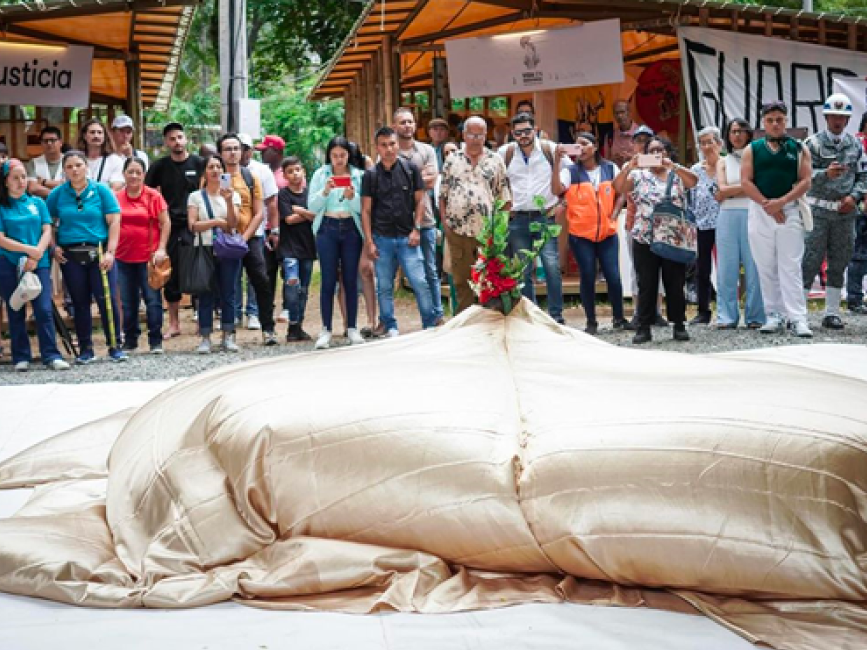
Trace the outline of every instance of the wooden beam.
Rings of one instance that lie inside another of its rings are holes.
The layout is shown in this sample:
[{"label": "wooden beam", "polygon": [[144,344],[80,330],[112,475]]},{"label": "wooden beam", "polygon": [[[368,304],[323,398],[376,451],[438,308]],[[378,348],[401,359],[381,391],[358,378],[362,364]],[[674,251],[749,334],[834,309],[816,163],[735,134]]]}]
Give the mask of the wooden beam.
[{"label": "wooden beam", "polygon": [[404,53],[418,52],[419,53],[427,52],[438,53],[445,53],[445,46],[442,44],[420,45],[412,46],[405,46],[399,43],[395,50]]},{"label": "wooden beam", "polygon": [[136,10],[141,11],[166,7],[178,7],[200,4],[200,0],[150,0],[127,0],[123,2],[104,2],[104,0],[93,0],[90,4],[81,0],[75,5],[71,4],[67,7],[59,7],[46,11],[21,10],[17,6],[5,7],[2,16],[2,21],[8,25],[19,23],[30,23],[45,20],[54,20],[59,18],[84,17],[116,13],[123,14]]},{"label": "wooden beam", "polygon": [[102,59],[124,59],[126,56],[126,51],[120,49],[97,45],[90,41],[64,37],[19,25],[7,25],[3,31],[7,33],[41,40],[50,43],[58,43],[90,47],[94,47],[94,57]]},{"label": "wooden beam", "polygon": [[415,20],[421,12],[428,4],[428,0],[418,0],[414,8],[394,33],[394,42],[398,42],[408,28]]},{"label": "wooden beam", "polygon": [[629,63],[641,60],[648,57],[667,53],[677,51],[679,47],[677,43],[672,44],[629,54],[623,57],[624,63]]},{"label": "wooden beam", "polygon": [[404,40],[403,44],[413,46],[448,38],[492,27],[500,26],[506,24],[512,23],[525,18],[524,12],[515,12],[507,15],[489,19],[425,35]]},{"label": "wooden beam", "polygon": [[822,17],[818,22],[818,43],[821,45],[826,45],[827,41],[827,37],[826,20]]}]

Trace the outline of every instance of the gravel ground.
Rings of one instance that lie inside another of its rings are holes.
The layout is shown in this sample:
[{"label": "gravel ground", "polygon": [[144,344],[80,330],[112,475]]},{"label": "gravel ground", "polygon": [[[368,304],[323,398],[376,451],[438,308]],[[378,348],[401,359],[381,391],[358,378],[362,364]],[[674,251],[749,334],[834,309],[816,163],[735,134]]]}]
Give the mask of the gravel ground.
[{"label": "gravel ground", "polygon": [[[125,363],[112,363],[106,359],[101,334],[95,333],[96,351],[99,359],[96,363],[62,372],[48,371],[36,360],[28,373],[17,373],[13,371],[9,354],[8,341],[4,341],[5,353],[0,362],[0,385],[17,385],[49,383],[81,383],[111,381],[165,380],[188,377],[215,367],[257,359],[312,351],[313,342],[286,344],[285,339],[286,324],[277,324],[281,342],[279,346],[267,348],[261,345],[261,332],[238,329],[238,342],[242,350],[239,354],[216,353],[202,357],[192,352],[198,342],[191,310],[184,309],[181,317],[183,336],[165,342],[166,355],[160,356],[149,355],[146,344]],[[676,342],[671,339],[671,328],[653,328],[653,343],[637,347],[644,350],[671,350],[694,354],[719,352],[788,345],[806,345],[823,343],[867,345],[867,317],[845,313],[846,328],[840,332],[824,330],[820,325],[821,317],[813,303],[809,321],[814,333],[813,339],[800,339],[792,335],[763,335],[753,330],[720,331],[707,326],[690,326],[690,342]],[[412,295],[400,295],[395,302],[402,333],[419,331],[420,324]],[[610,312],[601,305],[597,317],[600,322],[599,339],[615,345],[631,347],[632,332],[612,331]],[[564,313],[568,326],[583,329],[585,322],[583,310],[571,302]],[[315,338],[320,321],[314,299],[308,307],[307,331]],[[336,315],[334,346],[348,345],[347,340],[340,335],[344,328]],[[694,308],[690,308],[689,317],[694,316]],[[36,341],[32,340],[33,350],[37,350]],[[213,341],[220,341],[218,332]]]}]

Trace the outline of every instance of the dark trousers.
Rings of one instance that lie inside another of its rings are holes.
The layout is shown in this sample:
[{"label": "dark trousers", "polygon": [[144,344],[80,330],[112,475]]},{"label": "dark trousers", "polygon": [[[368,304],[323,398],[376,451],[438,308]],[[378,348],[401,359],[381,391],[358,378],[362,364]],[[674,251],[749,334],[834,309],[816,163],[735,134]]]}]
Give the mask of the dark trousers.
[{"label": "dark trousers", "polygon": [[114,341],[110,341],[110,331],[102,275],[97,260],[84,265],[69,260],[61,266],[61,272],[71,297],[74,309],[74,321],[80,353],[93,350],[92,329],[91,300],[96,301],[100,314],[104,333],[109,347],[119,347],[121,331],[118,304],[117,275],[116,263],[107,274],[113,318]]},{"label": "dark trousers", "polygon": [[328,330],[332,330],[334,300],[338,278],[338,268],[346,300],[347,319],[346,328],[356,328],[358,307],[358,269],[362,251],[363,241],[353,218],[338,219],[325,217],[317,233],[316,238],[321,274],[320,304],[323,327]]},{"label": "dark trousers", "polygon": [[[265,244],[263,253],[271,291],[275,298],[279,295],[277,291],[277,285],[278,275],[282,270],[282,265],[276,249],[271,249]],[[288,304],[285,296],[285,292],[280,292],[283,294],[281,306],[283,310],[288,310]]]},{"label": "dark trousers", "polygon": [[581,276],[580,291],[580,297],[588,323],[596,323],[595,301],[596,297],[595,288],[597,265],[597,261],[602,268],[602,272],[607,284],[608,296],[612,309],[614,321],[624,319],[623,308],[623,295],[621,279],[619,271],[619,245],[617,234],[598,242],[583,238],[569,235],[569,245],[579,267]]},{"label": "dark trousers", "polygon": [[[11,297],[18,285],[18,268],[4,257],[0,257],[0,295],[6,304],[11,340],[12,363],[16,364],[23,361],[30,362],[32,358],[31,348],[26,326],[26,318],[27,304],[18,311],[13,310],[9,304]],[[62,357],[57,347],[52,307],[52,286],[50,268],[39,268],[34,271],[42,284],[42,291],[36,298],[28,303],[36,321],[36,330],[42,362],[46,364]]]},{"label": "dark trousers", "polygon": [[148,330],[148,341],[151,348],[162,343],[163,306],[160,291],[152,289],[147,283],[147,263],[126,263],[118,260],[116,264],[118,275],[121,301],[123,308],[123,323],[124,341],[127,346],[136,346],[141,333],[138,316],[140,304],[143,298],[146,308],[146,318]]},{"label": "dark trousers", "polygon": [[697,296],[699,313],[703,313],[710,312],[711,287],[711,277],[713,254],[715,243],[716,229],[697,230],[697,263],[696,270]]},{"label": "dark trousers", "polygon": [[[248,252],[242,260],[242,266],[247,271],[248,282],[252,283],[256,296],[262,328],[264,332],[274,332],[274,319],[273,315],[274,303],[274,294],[270,287],[263,251],[263,247],[261,237],[257,243],[255,238],[251,238]],[[241,296],[235,295],[236,307]]]},{"label": "dark trousers", "polygon": [[180,247],[184,245],[192,245],[192,239],[187,223],[171,222],[171,229],[166,249],[167,254],[171,261],[172,269],[171,277],[163,289],[165,300],[170,303],[175,303],[180,301],[182,297],[179,286],[180,258]]},{"label": "dark trousers", "polygon": [[633,246],[633,256],[639,287],[639,329],[650,329],[656,317],[656,302],[660,273],[666,294],[666,307],[668,320],[675,325],[684,323],[686,303],[684,289],[686,265],[665,259],[651,252],[649,245],[634,241]]}]

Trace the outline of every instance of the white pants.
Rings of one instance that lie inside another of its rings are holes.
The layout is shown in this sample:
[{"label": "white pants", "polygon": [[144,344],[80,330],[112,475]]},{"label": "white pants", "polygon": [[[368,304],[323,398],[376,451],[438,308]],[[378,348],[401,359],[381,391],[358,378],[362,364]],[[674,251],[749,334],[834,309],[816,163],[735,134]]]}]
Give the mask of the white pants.
[{"label": "white pants", "polygon": [[750,201],[748,228],[750,248],[758,271],[765,311],[768,316],[775,313],[791,321],[807,321],[806,299],[803,291],[802,263],[805,247],[805,232],[796,202],[790,203],[784,207],[785,224],[778,224],[759,204]]}]

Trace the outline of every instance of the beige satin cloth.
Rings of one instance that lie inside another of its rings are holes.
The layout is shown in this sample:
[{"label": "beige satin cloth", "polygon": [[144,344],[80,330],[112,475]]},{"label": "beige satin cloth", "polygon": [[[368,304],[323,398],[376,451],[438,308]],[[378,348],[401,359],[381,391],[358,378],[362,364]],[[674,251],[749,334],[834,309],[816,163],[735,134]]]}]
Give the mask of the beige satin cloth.
[{"label": "beige satin cloth", "polygon": [[507,317],[475,307],[437,330],[368,345],[261,361],[219,369],[175,385],[136,411],[126,411],[44,442],[0,464],[0,488],[43,484],[17,516],[0,521],[0,590],[93,607],[191,607],[235,598],[261,607],[366,612],[381,610],[447,612],[537,601],[656,607],[704,613],[754,642],[788,650],[867,649],[867,418],[867,347],[815,346],[702,357],[619,348],[557,325],[525,300]]}]

